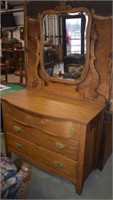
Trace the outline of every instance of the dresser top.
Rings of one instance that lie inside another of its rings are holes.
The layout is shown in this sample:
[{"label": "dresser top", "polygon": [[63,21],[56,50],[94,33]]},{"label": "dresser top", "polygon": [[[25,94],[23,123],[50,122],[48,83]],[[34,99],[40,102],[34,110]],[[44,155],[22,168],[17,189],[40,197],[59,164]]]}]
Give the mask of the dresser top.
[{"label": "dresser top", "polygon": [[20,109],[25,110],[28,112],[34,113],[48,117],[53,117],[57,119],[70,120],[83,123],[83,124],[87,124],[90,121],[98,114],[103,110],[105,105],[104,104],[91,101],[87,101],[75,99],[68,98],[46,93],[39,90],[33,89],[25,89],[18,91],[4,96],[3,95],[2,100],[8,102],[13,105],[19,108]]}]

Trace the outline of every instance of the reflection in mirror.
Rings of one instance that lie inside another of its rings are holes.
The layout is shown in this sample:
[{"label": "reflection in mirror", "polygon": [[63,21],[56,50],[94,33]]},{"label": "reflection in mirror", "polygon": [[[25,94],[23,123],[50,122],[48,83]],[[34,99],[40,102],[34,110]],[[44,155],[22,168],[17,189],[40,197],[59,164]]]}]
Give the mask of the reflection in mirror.
[{"label": "reflection in mirror", "polygon": [[88,15],[84,12],[75,12],[77,13],[72,13],[64,14],[66,13],[56,14],[45,14],[43,18],[43,64],[46,75],[56,78],[63,79],[69,79],[74,80],[80,78],[84,71],[86,58],[86,45],[87,41],[86,40],[86,36],[88,21]]}]

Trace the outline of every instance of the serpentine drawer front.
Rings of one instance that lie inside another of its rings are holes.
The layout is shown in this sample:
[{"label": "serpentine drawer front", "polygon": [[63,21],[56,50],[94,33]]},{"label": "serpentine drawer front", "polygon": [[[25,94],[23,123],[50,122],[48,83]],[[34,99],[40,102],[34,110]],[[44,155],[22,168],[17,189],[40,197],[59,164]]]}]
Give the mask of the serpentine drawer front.
[{"label": "serpentine drawer front", "polygon": [[51,172],[69,179],[75,184],[77,193],[81,193],[84,181],[89,174],[93,169],[97,168],[99,155],[99,150],[101,139],[101,126],[103,118],[103,113],[104,109],[103,105],[93,102],[83,101],[77,100],[73,100],[66,98],[55,96],[49,94],[41,93],[41,91],[29,90],[25,89],[14,94],[10,94],[3,97],[2,100],[3,117],[6,147],[6,151],[8,155],[13,152],[21,156],[26,160],[38,167],[48,172]]},{"label": "serpentine drawer front", "polygon": [[[18,121],[18,122],[22,122],[29,126],[33,126],[38,128],[38,129],[43,131],[48,134],[56,136],[59,135],[59,137],[63,138],[67,138],[68,139],[72,137],[77,140],[78,140],[79,136],[80,129],[80,125],[79,125],[76,123],[71,122],[67,121],[63,121],[59,120],[46,118],[43,116],[38,115],[34,114],[30,114],[23,111],[7,103],[5,103],[6,111],[7,115],[12,117],[14,119]],[[73,136],[74,134],[74,138]]]},{"label": "serpentine drawer front", "polygon": [[39,165],[44,165],[46,169],[46,166],[52,168],[57,172],[57,174],[63,173],[63,176],[70,177],[70,179],[76,179],[76,167],[77,163],[76,162],[72,160],[57,154],[42,147],[34,144],[29,141],[24,140],[16,136],[14,136],[11,134],[7,134],[8,144],[8,148],[14,151],[14,152],[18,152],[21,155],[25,154],[24,155],[27,159],[31,159],[34,163],[36,159],[38,164],[39,163],[41,164]]},{"label": "serpentine drawer front", "polygon": [[27,114],[25,111],[21,110],[14,106],[8,103],[5,103],[5,111],[7,115],[9,115],[15,119],[18,119],[16,120],[24,122],[29,125],[32,121],[32,124],[35,124],[35,117],[32,113],[32,116],[31,114]]},{"label": "serpentine drawer front", "polygon": [[[65,155],[70,158],[74,160],[77,160],[78,156],[79,140],[79,136],[77,141],[76,139],[75,141],[75,137],[76,138],[74,134],[70,134],[70,137],[65,137],[65,132],[62,133],[64,133],[63,137],[59,137],[60,133],[59,131],[59,135],[56,136],[58,137],[51,135],[53,134],[46,134],[48,133],[44,132],[36,127],[32,125],[32,122],[29,127],[27,124],[23,124],[23,122],[20,123],[15,120],[9,116],[7,114],[6,116],[6,131],[10,133],[14,134],[14,135],[32,142],[35,144],[40,145],[50,150],[62,154],[60,155]],[[52,133],[52,126],[51,128],[51,133]],[[43,137],[43,141],[42,139]]]}]

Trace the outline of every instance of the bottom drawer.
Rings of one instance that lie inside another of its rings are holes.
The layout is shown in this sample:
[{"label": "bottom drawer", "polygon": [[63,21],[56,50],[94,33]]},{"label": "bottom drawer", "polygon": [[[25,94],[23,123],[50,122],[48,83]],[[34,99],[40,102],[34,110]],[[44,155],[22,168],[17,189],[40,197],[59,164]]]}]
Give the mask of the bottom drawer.
[{"label": "bottom drawer", "polygon": [[62,175],[67,178],[72,177],[72,179],[76,179],[76,168],[77,162],[60,155],[61,154],[54,153],[40,146],[34,144],[26,140],[24,140],[18,137],[8,133],[7,136],[7,140],[8,150],[14,152],[15,152],[21,155],[31,162],[32,163],[36,163],[40,168],[41,164],[45,167],[42,167],[46,169],[46,167],[46,166],[51,168],[53,172],[57,173],[58,175]]}]

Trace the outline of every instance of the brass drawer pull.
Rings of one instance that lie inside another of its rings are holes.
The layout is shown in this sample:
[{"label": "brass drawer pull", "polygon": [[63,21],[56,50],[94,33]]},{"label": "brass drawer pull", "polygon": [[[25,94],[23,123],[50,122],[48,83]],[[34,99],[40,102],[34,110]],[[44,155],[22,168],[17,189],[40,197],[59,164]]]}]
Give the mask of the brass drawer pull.
[{"label": "brass drawer pull", "polygon": [[57,149],[60,149],[61,150],[65,148],[65,144],[60,143],[56,142],[55,144]]},{"label": "brass drawer pull", "polygon": [[15,141],[14,145],[16,148],[21,149],[22,147],[22,145],[20,143],[16,142]]},{"label": "brass drawer pull", "polygon": [[30,115],[27,115],[26,118],[29,122],[32,118]]},{"label": "brass drawer pull", "polygon": [[10,113],[11,112],[11,108],[8,108],[8,112]]},{"label": "brass drawer pull", "polygon": [[71,135],[75,135],[74,134],[76,130],[73,128],[72,127],[69,131],[70,136]]},{"label": "brass drawer pull", "polygon": [[43,121],[41,121],[39,122],[40,126],[44,127],[45,126],[45,122]]},{"label": "brass drawer pull", "polygon": [[60,169],[64,167],[63,163],[59,162],[60,161],[55,161],[54,164],[54,166]]},{"label": "brass drawer pull", "polygon": [[15,125],[14,124],[13,129],[14,131],[18,133],[21,131],[21,128]]}]

